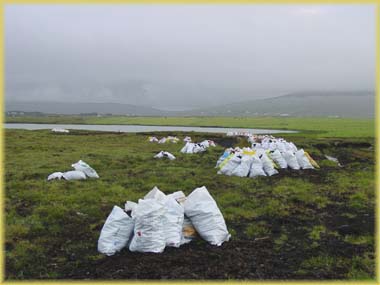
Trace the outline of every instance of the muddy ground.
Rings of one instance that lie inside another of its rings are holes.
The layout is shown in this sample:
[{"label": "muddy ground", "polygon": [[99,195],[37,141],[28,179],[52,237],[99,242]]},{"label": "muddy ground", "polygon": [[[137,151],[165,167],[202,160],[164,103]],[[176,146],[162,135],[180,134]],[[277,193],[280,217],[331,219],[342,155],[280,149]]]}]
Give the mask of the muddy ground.
[{"label": "muddy ground", "polygon": [[[360,237],[374,237],[374,192],[364,196],[352,196],[362,191],[360,183],[351,187],[348,183],[342,180],[342,189],[336,191],[325,186],[333,182],[329,175],[333,172],[342,175],[340,179],[354,175],[359,170],[365,173],[374,171],[374,142],[370,139],[356,141],[329,139],[316,141],[297,139],[296,144],[312,150],[313,157],[319,162],[325,159],[324,154],[334,154],[344,166],[340,168],[327,162],[319,171],[307,170],[296,171],[284,170],[265,183],[281,184],[282,179],[302,179],[306,182],[326,190],[322,195],[328,202],[324,204],[297,197],[289,199],[285,196],[271,197],[272,193],[243,191],[246,200],[272,199],[279,201],[281,206],[290,204],[285,215],[276,214],[276,208],[254,217],[234,217],[226,218],[226,224],[233,233],[231,240],[218,247],[209,245],[200,238],[178,248],[166,248],[162,254],[142,253],[133,253],[126,249],[110,257],[99,255],[96,250],[97,240],[104,221],[114,202],[105,202],[100,206],[102,218],[93,218],[89,215],[76,212],[72,210],[65,212],[56,234],[52,234],[53,221],[46,223],[40,230],[8,234],[6,245],[6,273],[8,279],[53,279],[108,280],[113,279],[132,280],[171,279],[198,280],[202,279],[287,280],[323,279],[374,278],[374,244],[373,240],[363,242]],[[20,220],[26,220],[37,210],[38,202],[30,202],[27,197],[8,197],[16,202],[7,205],[7,210]],[[218,145],[226,147],[246,144],[246,139],[232,138],[210,135],[209,138],[215,140]],[[263,233],[250,235],[247,229],[253,224]],[[26,176],[29,180],[40,179],[42,175],[33,173]],[[18,249],[20,242],[32,244],[26,248],[25,252]],[[37,255],[39,245],[46,248],[44,254]],[[229,208],[229,203],[221,201],[225,209]],[[16,174],[8,173],[8,180],[13,178]],[[215,163],[219,153],[212,159],[211,164]],[[80,132],[84,137],[92,135],[85,132]],[[311,231],[322,225],[319,231]],[[47,229],[47,233],[42,233],[42,229]],[[211,167],[212,174],[216,171]],[[99,138],[106,136],[102,133]]]}]

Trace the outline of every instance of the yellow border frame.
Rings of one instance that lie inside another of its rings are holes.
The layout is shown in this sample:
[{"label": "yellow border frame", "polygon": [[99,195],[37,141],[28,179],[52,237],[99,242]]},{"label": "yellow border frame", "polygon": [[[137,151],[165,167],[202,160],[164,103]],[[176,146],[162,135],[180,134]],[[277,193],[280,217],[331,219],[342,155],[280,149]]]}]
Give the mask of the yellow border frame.
[{"label": "yellow border frame", "polygon": [[[376,179],[375,184],[376,196],[375,217],[376,215],[375,230],[375,252],[376,266],[375,281],[352,281],[348,280],[336,281],[321,281],[317,280],[303,281],[229,281],[167,281],[105,281],[49,281],[37,280],[15,281],[4,281],[4,224],[4,194],[3,190],[4,182],[4,128],[0,129],[0,189],[1,193],[0,204],[0,242],[1,246],[0,255],[0,283],[9,284],[89,284],[97,283],[100,284],[162,284],[162,282],[176,284],[197,284],[201,283],[214,284],[224,283],[227,284],[264,284],[268,285],[285,283],[290,285],[309,284],[380,284],[380,247],[379,243],[380,227],[380,197],[379,193],[380,189],[380,124],[379,120],[380,102],[380,0],[274,0],[203,0],[182,0],[180,1],[172,0],[87,0],[9,0],[2,0],[0,10],[0,63],[4,63],[4,5],[21,4],[116,4],[232,4],[298,4],[302,5],[315,4],[319,5],[350,4],[372,4],[376,5],[375,9],[376,17],[376,87],[375,110],[375,136],[376,164],[375,171]],[[0,86],[1,98],[4,99],[4,64],[0,68]],[[4,105],[2,100],[0,106],[1,115],[0,120],[2,126],[4,122]]]}]

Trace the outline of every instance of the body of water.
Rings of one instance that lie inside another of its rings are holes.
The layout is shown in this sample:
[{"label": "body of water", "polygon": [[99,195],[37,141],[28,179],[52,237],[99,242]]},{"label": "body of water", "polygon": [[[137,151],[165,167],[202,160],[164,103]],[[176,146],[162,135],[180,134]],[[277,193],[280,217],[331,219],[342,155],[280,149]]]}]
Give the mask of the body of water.
[{"label": "body of water", "polygon": [[8,129],[16,129],[37,130],[58,128],[67,129],[100,131],[119,132],[133,133],[144,132],[176,131],[185,132],[194,132],[217,133],[237,132],[240,133],[265,134],[288,133],[296,133],[296,131],[283,130],[265,129],[236,128],[210,127],[202,127],[180,126],[160,126],[138,125],[90,125],[68,124],[36,124],[14,123],[7,123],[3,126]]}]

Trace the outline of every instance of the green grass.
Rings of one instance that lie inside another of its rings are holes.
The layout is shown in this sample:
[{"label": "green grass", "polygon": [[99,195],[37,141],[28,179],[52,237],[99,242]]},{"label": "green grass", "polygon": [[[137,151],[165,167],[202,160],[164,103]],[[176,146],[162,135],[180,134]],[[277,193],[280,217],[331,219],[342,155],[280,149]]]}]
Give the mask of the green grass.
[{"label": "green grass", "polygon": [[275,117],[180,117],[137,117],[115,116],[106,117],[52,116],[50,117],[7,117],[5,122],[10,122],[19,123],[23,122],[36,123],[54,123],[93,124],[121,124],[156,125],[189,126],[251,128],[272,129],[295,130],[302,131],[302,136],[311,135],[314,137],[375,137],[375,130],[374,119],[326,118],[297,118],[293,117],[289,118]]},{"label": "green grass", "polygon": [[[266,238],[270,241],[268,250],[279,256],[290,254],[290,258],[286,265],[292,278],[338,278],[363,279],[374,278],[374,227],[373,223],[375,203],[374,179],[374,154],[372,138],[323,139],[317,135],[305,137],[290,134],[288,138],[307,151],[323,166],[320,170],[304,171],[287,171],[273,177],[259,177],[255,179],[225,176],[216,174],[215,163],[225,148],[218,146],[200,154],[186,155],[179,152],[182,144],[154,144],[147,141],[148,134],[125,134],[78,131],[73,131],[69,134],[59,134],[43,131],[5,130],[5,238],[6,278],[14,279],[65,278],[67,273],[79,270],[93,270],[94,262],[106,259],[95,250],[101,227],[114,205],[123,206],[126,200],[137,201],[156,185],[166,193],[182,190],[186,195],[197,187],[205,185],[220,207],[233,238],[231,242],[241,242],[245,244],[257,238]],[[80,159],[88,163],[101,175],[99,180],[46,182],[46,178],[51,172],[71,170],[71,164]],[[163,149],[173,153],[178,158],[173,161],[153,159],[153,155]],[[327,154],[340,158],[343,168],[327,162],[322,154]],[[222,135],[192,134],[193,140],[198,141],[208,138],[223,139]],[[151,124],[150,118],[137,118],[127,122]],[[331,129],[327,126],[319,126],[335,135],[346,131]],[[259,124],[253,119],[246,119],[246,124],[256,128]],[[231,118],[229,123],[239,125],[245,120]],[[174,123],[174,119],[161,119],[161,124]],[[184,122],[196,124],[196,119],[185,119]],[[343,225],[347,225],[348,232],[339,229]],[[182,139],[187,133],[175,133]],[[245,139],[234,143],[244,145]],[[293,250],[298,250],[299,254],[291,255]],[[289,118],[287,127],[293,128]],[[212,126],[217,121],[209,121]],[[362,144],[371,144],[372,148]],[[159,136],[168,135],[162,132]]]}]

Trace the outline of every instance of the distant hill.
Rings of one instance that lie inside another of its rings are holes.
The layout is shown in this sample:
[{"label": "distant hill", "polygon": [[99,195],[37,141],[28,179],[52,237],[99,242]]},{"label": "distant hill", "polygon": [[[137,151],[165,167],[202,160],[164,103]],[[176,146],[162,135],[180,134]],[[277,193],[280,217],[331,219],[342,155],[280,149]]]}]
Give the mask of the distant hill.
[{"label": "distant hill", "polygon": [[37,112],[51,114],[62,114],[66,115],[75,114],[88,114],[93,113],[118,115],[141,116],[292,116],[303,117],[307,116],[358,117],[374,118],[375,110],[375,93],[372,91],[342,92],[316,92],[300,92],[264,99],[259,99],[223,105],[185,111],[167,111],[141,106],[127,104],[107,103],[72,103],[50,102],[5,102],[5,109],[8,113],[12,111],[31,112]]},{"label": "distant hill", "polygon": [[305,92],[293,93],[281,96],[266,99],[254,100],[236,103],[223,105],[215,107],[183,112],[182,115],[198,115],[221,116],[303,116],[328,116],[351,117],[374,117],[375,109],[375,93],[370,91],[348,92],[329,92]]},{"label": "distant hill", "polygon": [[39,112],[49,114],[63,114],[67,115],[74,114],[87,114],[91,113],[108,114],[119,115],[142,116],[161,116],[165,114],[165,112],[157,109],[146,107],[127,104],[107,103],[73,103],[51,102],[5,102],[5,110],[8,112],[14,111],[31,112]]}]

